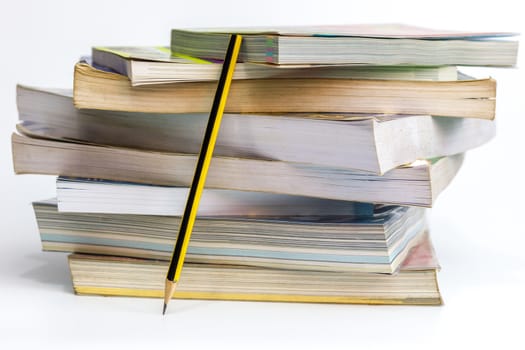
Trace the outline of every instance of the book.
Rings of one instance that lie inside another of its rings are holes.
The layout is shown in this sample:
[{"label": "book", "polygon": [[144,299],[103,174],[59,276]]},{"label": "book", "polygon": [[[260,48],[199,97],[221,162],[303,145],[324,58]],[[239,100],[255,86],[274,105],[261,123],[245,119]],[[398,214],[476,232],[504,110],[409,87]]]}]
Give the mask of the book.
[{"label": "book", "polygon": [[[196,264],[186,263],[173,298],[191,299],[297,302],[417,305],[442,305],[442,300],[437,278],[438,263],[429,238],[426,238],[412,250],[397,274],[374,274],[363,272],[348,272],[344,273],[306,270],[300,271],[288,269],[272,269],[231,265]],[[164,281],[168,262],[162,261],[105,256],[74,254],[68,258],[75,293],[81,295],[152,297],[158,298],[164,296]]]},{"label": "book", "polygon": [[490,66],[512,66],[516,64],[518,44],[517,40],[503,40],[516,35],[512,33],[496,32],[491,33],[456,31],[433,29],[393,23],[386,24],[346,24],[338,25],[226,28],[173,29],[171,33],[171,51],[201,58],[222,59],[229,35],[233,33],[244,34],[240,57],[240,61],[263,62],[282,65],[289,64],[358,64],[381,65],[457,65]]},{"label": "book", "polygon": [[[323,114],[229,114],[224,115],[214,152],[216,156],[255,158],[307,163],[360,170],[381,174],[401,165],[420,159],[426,159],[462,153],[489,141],[495,134],[495,125],[493,121],[471,118],[452,118],[415,115]],[[168,114],[153,114],[91,110],[79,110],[73,107],[72,91],[17,86],[17,105],[22,126],[34,136],[81,141],[91,143],[177,153],[199,153],[208,113]]]},{"label": "book", "polygon": [[[431,207],[440,192],[451,182],[463,162],[463,153],[452,156],[429,160],[423,160],[393,169],[382,176],[355,170],[279,161],[225,157],[214,157],[211,163],[206,184],[207,188],[254,191],[353,201],[397,204]],[[182,154],[148,151],[126,148],[93,145],[34,138],[14,133],[12,137],[13,164],[15,172],[19,174],[42,174],[105,179],[111,180],[161,185],[190,186],[197,158],[195,154]]]},{"label": "book", "polygon": [[[166,186],[160,186],[95,179],[58,177],[56,183],[56,191],[58,211],[65,212],[120,214],[161,215],[181,216],[184,210],[189,189],[188,187]],[[370,203],[364,203],[271,193],[204,188],[197,215],[204,216],[284,217],[303,216],[349,216],[370,217],[374,212],[374,205]]]},{"label": "book", "polygon": [[[496,81],[490,78],[478,79],[462,76],[462,79],[455,81],[429,81],[334,79],[301,78],[293,79],[254,79],[236,80],[232,82],[227,104],[225,109],[225,113],[358,113],[421,114],[439,116],[493,119],[495,114]],[[128,78],[122,75],[96,69],[89,64],[80,62],[75,65],[73,97],[76,108],[153,113],[209,113],[217,82],[190,82],[132,87]]]},{"label": "book", "polygon": [[[258,266],[285,269],[302,269],[330,271],[365,271],[379,273],[395,273],[410,250],[421,238],[426,229],[425,208],[377,205],[372,216],[329,215],[295,216],[198,216],[194,226],[185,261],[199,263]],[[66,213],[58,211],[56,201],[34,201],[33,205],[44,250],[113,255],[166,260],[170,259],[180,224],[180,216],[123,215],[119,214]],[[228,206],[228,202],[221,205]]]},{"label": "book", "polygon": [[[116,47],[92,47],[92,63],[94,67],[106,68],[129,78],[132,86],[138,86],[150,84],[158,84],[195,81],[216,81],[220,77],[221,61],[213,60],[212,61],[199,59],[171,52],[169,48],[152,46],[130,47],[114,46]],[[289,65],[285,66],[266,64],[259,64],[238,62],[232,79],[293,78],[335,78],[409,80],[457,80],[458,74],[457,68],[453,66],[365,66],[345,65],[341,66],[311,65]]]}]

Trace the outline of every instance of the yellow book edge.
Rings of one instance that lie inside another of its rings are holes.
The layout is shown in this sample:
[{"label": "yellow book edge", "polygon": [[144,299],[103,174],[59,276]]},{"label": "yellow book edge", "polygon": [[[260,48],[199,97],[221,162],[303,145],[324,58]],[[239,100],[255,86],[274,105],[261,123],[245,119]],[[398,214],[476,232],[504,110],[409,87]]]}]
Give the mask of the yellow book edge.
[{"label": "yellow book edge", "polygon": [[[179,299],[216,300],[239,301],[288,302],[307,303],[361,304],[380,305],[433,305],[438,306],[443,304],[441,297],[425,298],[408,298],[404,299],[382,298],[351,297],[335,296],[315,296],[295,294],[286,295],[234,293],[187,292],[181,291],[175,291],[173,298]],[[110,296],[133,297],[164,298],[164,290],[135,289],[81,286],[75,286],[74,288],[76,295],[89,295]]]}]

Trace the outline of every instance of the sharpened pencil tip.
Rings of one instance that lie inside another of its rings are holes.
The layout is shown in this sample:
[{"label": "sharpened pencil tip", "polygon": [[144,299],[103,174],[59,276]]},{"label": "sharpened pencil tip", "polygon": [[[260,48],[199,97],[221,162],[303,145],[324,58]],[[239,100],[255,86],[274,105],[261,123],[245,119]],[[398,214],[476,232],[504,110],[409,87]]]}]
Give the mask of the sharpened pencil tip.
[{"label": "sharpened pencil tip", "polygon": [[167,307],[167,306],[171,299],[174,293],[175,289],[177,285],[177,282],[172,281],[168,279],[166,279],[165,284],[164,304],[163,311],[163,315],[165,314]]}]

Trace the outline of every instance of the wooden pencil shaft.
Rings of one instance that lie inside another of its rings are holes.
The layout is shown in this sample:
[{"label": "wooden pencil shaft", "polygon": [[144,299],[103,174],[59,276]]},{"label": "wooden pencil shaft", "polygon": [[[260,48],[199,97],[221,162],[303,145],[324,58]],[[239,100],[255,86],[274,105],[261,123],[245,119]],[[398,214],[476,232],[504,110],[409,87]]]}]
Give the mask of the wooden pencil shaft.
[{"label": "wooden pencil shaft", "polygon": [[186,205],[181,222],[178,235],[167,275],[167,280],[176,281],[181,273],[187,247],[197,212],[200,199],[205,182],[207,173],[213,152],[219,129],[229,89],[239,50],[242,37],[238,35],[232,35],[225,58],[209,118],[198,159],[193,180],[190,189]]}]

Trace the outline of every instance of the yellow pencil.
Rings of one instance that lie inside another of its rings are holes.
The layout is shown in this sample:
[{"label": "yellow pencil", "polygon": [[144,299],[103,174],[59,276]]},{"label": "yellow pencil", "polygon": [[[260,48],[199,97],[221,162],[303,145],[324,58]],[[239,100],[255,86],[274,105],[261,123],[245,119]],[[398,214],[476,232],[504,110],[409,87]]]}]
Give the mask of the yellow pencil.
[{"label": "yellow pencil", "polygon": [[234,34],[231,37],[224,61],[221,74],[210,114],[201,149],[197,163],[194,176],[181,222],[178,235],[167,274],[165,288],[163,314],[165,314],[167,306],[175,291],[183,266],[187,249],[190,239],[199,204],[200,199],[204,186],[220,125],[237,59],[240,49],[242,39],[241,35]]}]

